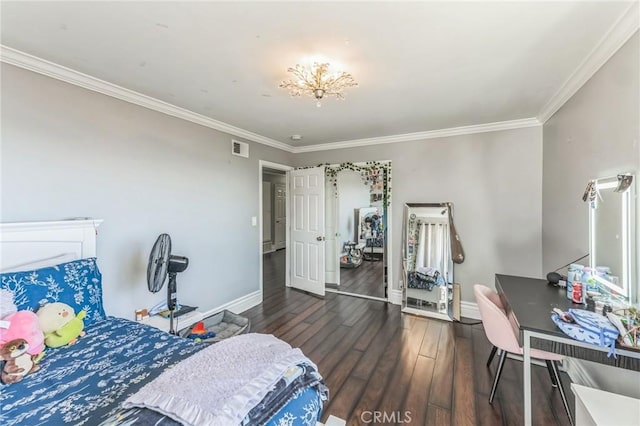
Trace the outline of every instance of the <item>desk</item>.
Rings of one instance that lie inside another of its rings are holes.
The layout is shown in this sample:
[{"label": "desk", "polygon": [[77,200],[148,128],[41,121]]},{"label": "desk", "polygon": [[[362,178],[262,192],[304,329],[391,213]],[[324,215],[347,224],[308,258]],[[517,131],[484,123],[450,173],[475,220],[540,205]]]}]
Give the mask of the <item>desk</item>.
[{"label": "desk", "polygon": [[495,283],[496,288],[508,313],[512,312],[518,324],[520,343],[523,348],[524,366],[524,417],[526,426],[531,426],[531,373],[530,354],[532,348],[558,353],[569,357],[582,359],[636,371],[640,371],[640,350],[623,349],[617,345],[616,351],[618,359],[610,358],[606,356],[609,349],[583,343],[572,339],[559,330],[551,319],[551,312],[553,308],[559,308],[565,311],[570,308],[583,308],[583,305],[574,304],[566,298],[566,293],[563,289],[549,285],[546,280],[540,279],[496,274]]}]

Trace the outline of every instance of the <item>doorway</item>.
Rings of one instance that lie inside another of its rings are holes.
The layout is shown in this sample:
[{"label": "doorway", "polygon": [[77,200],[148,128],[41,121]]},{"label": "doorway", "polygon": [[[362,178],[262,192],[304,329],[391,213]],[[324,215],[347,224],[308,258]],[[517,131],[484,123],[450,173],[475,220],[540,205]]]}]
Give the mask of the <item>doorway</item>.
[{"label": "doorway", "polygon": [[286,171],[268,168],[263,168],[262,177],[262,232],[263,254],[269,253],[286,248]]},{"label": "doorway", "polygon": [[289,262],[287,254],[288,230],[287,222],[288,214],[288,208],[287,191],[289,178],[287,173],[292,167],[260,160],[259,165],[259,197],[260,275],[260,286],[263,296],[284,287],[289,285]]}]

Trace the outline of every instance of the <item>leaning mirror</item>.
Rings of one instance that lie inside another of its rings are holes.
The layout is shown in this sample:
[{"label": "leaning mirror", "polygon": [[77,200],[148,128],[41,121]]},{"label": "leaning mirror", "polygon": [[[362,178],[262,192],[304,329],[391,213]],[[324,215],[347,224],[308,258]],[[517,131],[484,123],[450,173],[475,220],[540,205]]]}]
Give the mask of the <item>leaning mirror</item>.
[{"label": "leaning mirror", "polygon": [[635,280],[635,227],[633,211],[634,177],[629,174],[622,174],[613,177],[597,179],[590,182],[583,198],[589,201],[589,218],[590,266],[594,272],[593,277],[609,291],[628,299],[637,297],[637,291],[633,287]]},{"label": "leaning mirror", "polygon": [[452,295],[453,271],[453,262],[451,252],[450,221],[451,203],[407,203],[404,210],[403,243],[403,312],[449,320]]}]

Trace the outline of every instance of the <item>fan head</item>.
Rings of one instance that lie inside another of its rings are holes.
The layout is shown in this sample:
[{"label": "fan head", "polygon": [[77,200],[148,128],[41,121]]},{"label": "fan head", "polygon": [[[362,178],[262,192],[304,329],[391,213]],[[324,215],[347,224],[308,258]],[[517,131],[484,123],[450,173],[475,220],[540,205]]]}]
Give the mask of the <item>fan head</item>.
[{"label": "fan head", "polygon": [[171,273],[178,273],[184,271],[188,267],[189,261],[187,257],[174,255],[170,255],[169,259],[168,272]]},{"label": "fan head", "polygon": [[160,235],[155,242],[150,254],[147,270],[147,280],[149,291],[155,293],[161,290],[162,287],[169,271],[171,247],[171,239],[169,235],[165,233]]}]

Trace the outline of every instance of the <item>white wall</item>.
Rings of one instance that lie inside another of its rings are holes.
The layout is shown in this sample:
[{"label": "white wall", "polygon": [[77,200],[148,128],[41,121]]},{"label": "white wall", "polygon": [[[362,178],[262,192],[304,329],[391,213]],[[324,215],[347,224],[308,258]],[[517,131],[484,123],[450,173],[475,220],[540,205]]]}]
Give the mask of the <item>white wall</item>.
[{"label": "white wall", "polygon": [[231,156],[229,135],[17,68],[3,63],[2,70],[1,222],[51,220],[81,216],[104,218],[98,239],[99,264],[104,276],[105,307],[108,314],[132,318],[135,308],[148,307],[166,296],[149,294],[146,284],[146,268],[149,251],[160,232],[167,232],[172,236],[174,253],[189,256],[190,267],[178,277],[178,294],[180,302],[196,305],[208,310],[258,290],[259,228],[251,226],[251,216],[258,216],[258,158],[282,164],[291,164],[291,154],[250,142],[250,159]]},{"label": "white wall", "polygon": [[[545,271],[552,270],[588,252],[588,211],[581,197],[589,179],[614,175],[620,172],[635,171],[637,180],[640,174],[640,38],[637,32],[546,124],[543,130],[543,220],[542,227],[543,267]],[[640,398],[640,374],[595,364],[583,363],[584,369],[596,385],[602,389]],[[640,241],[640,227],[636,227],[637,241]],[[640,279],[636,274],[635,281],[637,287]]]},{"label": "white wall", "polygon": [[462,283],[462,300],[474,301],[472,287],[476,282],[493,286],[495,272],[540,277],[542,273],[540,231],[541,227],[542,167],[542,133],[540,127],[529,128],[401,143],[296,154],[294,159],[296,167],[323,163],[332,163],[392,160],[392,206],[393,216],[391,249],[394,256],[394,275],[391,288],[398,288],[401,249],[403,204],[407,202],[453,202],[455,223],[462,240],[467,257],[463,264],[455,266],[455,281]]}]

